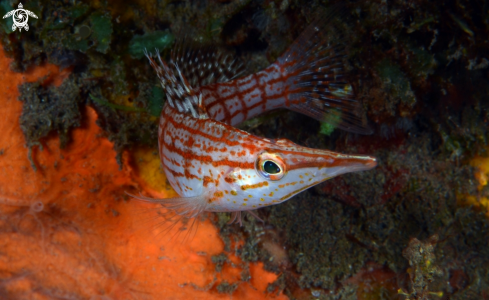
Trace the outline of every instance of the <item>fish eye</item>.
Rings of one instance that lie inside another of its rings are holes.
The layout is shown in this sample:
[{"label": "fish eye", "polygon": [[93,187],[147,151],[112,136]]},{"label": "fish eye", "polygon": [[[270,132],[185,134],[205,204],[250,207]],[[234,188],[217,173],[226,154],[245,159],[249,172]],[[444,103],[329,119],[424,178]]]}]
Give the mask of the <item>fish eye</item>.
[{"label": "fish eye", "polygon": [[269,160],[263,162],[263,169],[266,173],[271,174],[276,174],[281,172],[281,170],[279,166],[274,162]]},{"label": "fish eye", "polygon": [[256,164],[256,169],[261,175],[267,179],[274,180],[278,180],[282,178],[285,174],[285,163],[279,155],[270,153],[263,153],[259,155]]}]

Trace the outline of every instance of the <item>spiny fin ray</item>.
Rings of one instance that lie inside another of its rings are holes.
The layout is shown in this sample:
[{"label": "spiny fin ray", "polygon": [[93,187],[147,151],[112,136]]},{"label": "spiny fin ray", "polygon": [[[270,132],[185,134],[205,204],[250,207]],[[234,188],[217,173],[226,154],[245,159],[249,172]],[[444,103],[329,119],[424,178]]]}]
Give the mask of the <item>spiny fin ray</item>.
[{"label": "spiny fin ray", "polygon": [[145,49],[145,54],[160,80],[160,84],[165,92],[168,103],[171,107],[176,108],[179,112],[191,115],[195,118],[204,119],[208,118],[205,108],[202,104],[202,95],[196,91],[188,81],[177,63],[172,60],[170,61],[169,65],[162,60],[158,50],[156,52],[157,62]]},{"label": "spiny fin ray", "polygon": [[215,46],[205,45],[196,45],[186,40],[177,43],[170,57],[180,68],[183,74],[187,79],[190,85],[195,88],[215,83],[226,82],[239,77],[245,73],[245,65],[231,53]]},{"label": "spiny fin ray", "polygon": [[128,195],[136,199],[147,202],[160,204],[164,208],[170,209],[176,214],[182,216],[186,218],[194,218],[202,214],[206,210],[207,206],[207,199],[203,196],[170,198],[158,199],[147,197],[140,195],[138,196],[125,192]]}]

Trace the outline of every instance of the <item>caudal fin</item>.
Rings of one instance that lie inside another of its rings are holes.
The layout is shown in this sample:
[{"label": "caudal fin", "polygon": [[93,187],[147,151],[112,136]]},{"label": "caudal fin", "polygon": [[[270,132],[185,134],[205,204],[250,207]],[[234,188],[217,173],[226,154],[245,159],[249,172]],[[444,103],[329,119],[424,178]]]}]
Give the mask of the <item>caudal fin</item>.
[{"label": "caudal fin", "polygon": [[346,53],[343,41],[345,37],[339,32],[335,22],[335,17],[338,13],[338,8],[319,13],[316,18],[279,59],[278,63],[285,70],[284,74],[287,78],[287,102],[287,108],[309,116],[322,122],[326,122],[346,131],[364,134],[371,134],[372,132],[368,125],[362,109],[361,102],[355,99],[352,86],[347,82],[347,70],[345,70],[345,63]]}]

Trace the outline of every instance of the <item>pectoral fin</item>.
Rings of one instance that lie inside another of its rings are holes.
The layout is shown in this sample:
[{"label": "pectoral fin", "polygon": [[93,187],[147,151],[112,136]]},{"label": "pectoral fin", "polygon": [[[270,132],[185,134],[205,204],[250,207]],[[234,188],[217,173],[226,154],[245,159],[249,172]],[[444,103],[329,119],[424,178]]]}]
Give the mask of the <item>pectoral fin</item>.
[{"label": "pectoral fin", "polygon": [[189,218],[193,218],[198,216],[206,210],[208,203],[206,197],[202,195],[193,197],[182,197],[170,198],[156,199],[147,197],[140,195],[138,196],[125,192],[128,195],[136,199],[147,202],[160,204],[163,207],[172,210],[177,214],[184,217]]}]

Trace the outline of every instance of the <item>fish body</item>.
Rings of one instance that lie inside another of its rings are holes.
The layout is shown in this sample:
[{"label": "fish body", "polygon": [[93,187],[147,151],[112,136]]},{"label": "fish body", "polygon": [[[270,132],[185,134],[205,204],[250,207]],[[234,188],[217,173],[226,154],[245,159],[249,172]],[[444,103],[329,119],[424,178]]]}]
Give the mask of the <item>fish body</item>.
[{"label": "fish body", "polygon": [[343,80],[341,47],[323,41],[324,21],[312,24],[276,62],[261,72],[238,79],[240,65],[218,54],[202,50],[176,50],[167,64],[157,54],[157,60],[147,55],[166,92],[167,99],[160,118],[158,136],[160,156],[165,173],[170,183],[180,197],[165,199],[138,198],[158,203],[185,217],[195,217],[204,211],[225,212],[236,212],[252,210],[286,201],[298,193],[328,179],[346,173],[371,169],[377,165],[376,159],[370,156],[348,155],[326,150],[314,149],[300,146],[286,139],[269,139],[253,135],[233,127],[241,122],[267,111],[283,107],[297,111],[323,121],[334,120],[337,127],[356,132],[365,133],[369,130],[358,113],[359,103],[351,98],[351,86]]},{"label": "fish body", "polygon": [[262,207],[283,202],[299,192],[335,176],[349,172],[366,170],[374,167],[376,163],[374,157],[347,155],[324,150],[302,147],[286,139],[273,140],[259,137],[212,119],[201,119],[190,117],[167,104],[163,111],[160,125],[159,148],[162,161],[168,180],[182,199],[192,199],[199,208],[198,211],[208,211],[223,212],[253,210]]},{"label": "fish body", "polygon": [[235,126],[246,120],[250,119],[267,111],[288,106],[288,102],[285,96],[285,82],[282,69],[279,64],[275,63],[260,72],[245,77],[227,82],[205,86],[200,89],[203,97],[203,101],[209,115],[213,119]]}]

